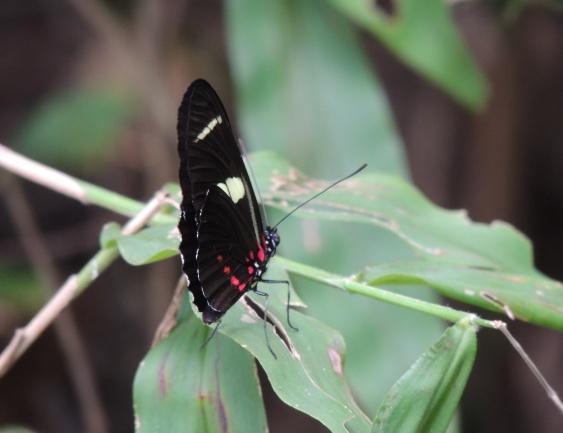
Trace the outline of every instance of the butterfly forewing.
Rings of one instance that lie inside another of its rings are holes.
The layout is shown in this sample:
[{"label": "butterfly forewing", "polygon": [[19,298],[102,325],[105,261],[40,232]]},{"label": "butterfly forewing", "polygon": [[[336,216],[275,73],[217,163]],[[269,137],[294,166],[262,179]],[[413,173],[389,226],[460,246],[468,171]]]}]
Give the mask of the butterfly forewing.
[{"label": "butterfly forewing", "polygon": [[206,322],[214,322],[231,306],[236,302],[255,280],[251,259],[263,243],[262,235],[264,231],[261,210],[257,201],[236,140],[221,101],[209,84],[203,80],[196,80],[187,90],[179,110],[178,127],[180,166],[179,176],[183,197],[181,206],[182,212],[179,224],[182,239],[180,247],[184,271],[189,279],[189,290],[194,294],[194,301]]}]

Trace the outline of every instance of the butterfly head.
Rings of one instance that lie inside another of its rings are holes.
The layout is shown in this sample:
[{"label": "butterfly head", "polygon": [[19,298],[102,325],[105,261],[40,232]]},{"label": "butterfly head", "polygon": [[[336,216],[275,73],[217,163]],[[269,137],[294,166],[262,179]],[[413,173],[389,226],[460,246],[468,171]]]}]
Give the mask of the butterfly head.
[{"label": "butterfly head", "polygon": [[265,248],[267,256],[270,257],[274,255],[278,246],[280,242],[280,237],[276,227],[270,227],[268,226],[265,230],[264,234]]}]

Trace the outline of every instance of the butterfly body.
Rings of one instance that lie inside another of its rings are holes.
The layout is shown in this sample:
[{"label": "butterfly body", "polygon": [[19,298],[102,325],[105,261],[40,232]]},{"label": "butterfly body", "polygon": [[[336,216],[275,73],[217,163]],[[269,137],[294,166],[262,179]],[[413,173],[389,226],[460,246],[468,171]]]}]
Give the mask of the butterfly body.
[{"label": "butterfly body", "polygon": [[188,287],[205,323],[215,323],[247,291],[254,290],[266,271],[269,260],[275,253],[280,241],[277,229],[265,225],[263,211],[256,198],[243,158],[243,154],[234,135],[225,110],[218,96],[205,80],[196,80],[189,87],[180,106],[178,120],[178,151],[180,158],[179,178],[182,191],[181,214],[178,226],[181,236],[180,250],[184,272],[188,280]]}]

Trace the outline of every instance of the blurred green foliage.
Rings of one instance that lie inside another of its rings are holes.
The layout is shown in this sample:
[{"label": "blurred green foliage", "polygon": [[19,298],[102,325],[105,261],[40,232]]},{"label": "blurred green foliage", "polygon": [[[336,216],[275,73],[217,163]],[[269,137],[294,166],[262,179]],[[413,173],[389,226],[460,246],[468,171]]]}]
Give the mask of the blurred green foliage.
[{"label": "blurred green foliage", "polygon": [[30,314],[37,310],[44,301],[45,297],[40,285],[32,269],[25,266],[0,266],[1,281],[0,286],[0,304],[7,308],[11,309],[24,314]]},{"label": "blurred green foliage", "polygon": [[46,163],[62,167],[79,169],[84,172],[94,170],[111,153],[118,138],[127,122],[134,115],[134,107],[131,100],[116,90],[102,87],[95,89],[71,89],[57,93],[43,101],[24,124],[15,140],[18,150],[31,157]]},{"label": "blurred green foliage", "polygon": [[34,433],[35,431],[25,427],[21,426],[11,425],[13,426],[8,426],[0,427],[0,433]]},{"label": "blurred green foliage", "polygon": [[414,0],[390,1],[393,10],[388,14],[372,3],[361,0],[329,0],[332,4],[349,17],[353,22],[369,31],[383,44],[406,64],[446,92],[460,103],[472,110],[478,110],[484,107],[488,91],[485,78],[476,67],[457,31],[451,15],[450,4],[441,0],[428,0],[424,1]]},{"label": "blurred green foliage", "polygon": [[353,170],[363,162],[367,162],[372,170],[405,175],[404,156],[386,98],[362,49],[358,38],[350,24],[327,3],[319,1],[264,2],[256,0],[242,0],[227,2],[230,55],[239,110],[238,115],[242,137],[251,150],[271,149],[286,155],[300,167],[311,173],[332,178]]}]

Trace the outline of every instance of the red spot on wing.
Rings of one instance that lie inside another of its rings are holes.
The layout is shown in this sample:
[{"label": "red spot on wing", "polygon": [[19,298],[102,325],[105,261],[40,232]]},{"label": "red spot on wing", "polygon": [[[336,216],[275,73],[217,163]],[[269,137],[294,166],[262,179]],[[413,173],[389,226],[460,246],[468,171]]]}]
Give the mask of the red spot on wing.
[{"label": "red spot on wing", "polygon": [[230,282],[232,286],[239,287],[240,283],[240,281],[235,275],[231,276]]},{"label": "red spot on wing", "polygon": [[247,284],[245,283],[243,283],[239,285],[238,288],[239,291],[242,292],[245,290]]},{"label": "red spot on wing", "polygon": [[249,275],[252,275],[254,272],[254,268],[252,266],[248,266],[247,271]]},{"label": "red spot on wing", "polygon": [[230,274],[231,272],[231,267],[229,266],[224,266],[223,270],[224,274]]},{"label": "red spot on wing", "polygon": [[249,253],[249,257],[252,261],[254,259],[254,255],[255,256],[253,251],[250,251]]},{"label": "red spot on wing", "polygon": [[216,258],[218,262],[222,262],[223,260],[223,256],[221,255],[217,255]]},{"label": "red spot on wing", "polygon": [[260,262],[264,262],[265,260],[265,254],[263,248],[260,247],[257,253],[257,257]]}]

